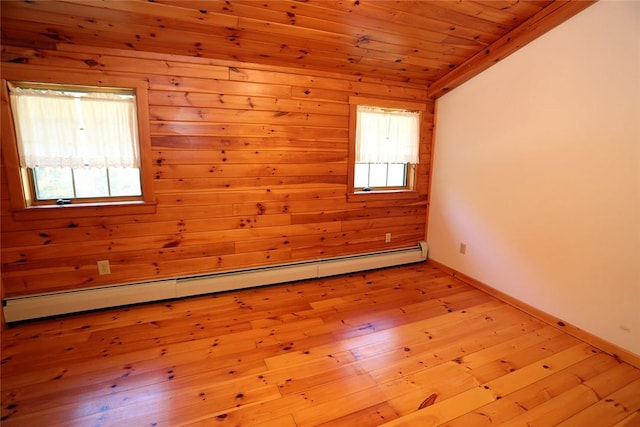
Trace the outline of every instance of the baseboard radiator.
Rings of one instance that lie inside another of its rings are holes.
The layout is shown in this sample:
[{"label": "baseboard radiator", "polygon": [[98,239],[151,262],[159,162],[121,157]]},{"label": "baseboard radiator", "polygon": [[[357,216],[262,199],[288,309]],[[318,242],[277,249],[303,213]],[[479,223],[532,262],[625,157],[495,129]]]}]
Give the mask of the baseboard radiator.
[{"label": "baseboard radiator", "polygon": [[3,300],[3,313],[6,323],[70,313],[198,295],[308,279],[325,277],[425,261],[428,256],[428,247],[426,242],[420,242],[416,247],[304,262],[230,271],[213,274],[183,277],[162,280],[114,285],[9,298]]}]

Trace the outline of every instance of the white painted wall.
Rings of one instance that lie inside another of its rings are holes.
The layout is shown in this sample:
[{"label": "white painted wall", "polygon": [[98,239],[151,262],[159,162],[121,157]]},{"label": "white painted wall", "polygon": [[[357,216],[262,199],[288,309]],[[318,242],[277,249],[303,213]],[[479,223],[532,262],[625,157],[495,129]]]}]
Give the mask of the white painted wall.
[{"label": "white painted wall", "polygon": [[[428,235],[431,258],[640,356],[640,1],[601,1],[438,100],[432,191]],[[458,252],[461,241],[467,244],[466,256]]]}]

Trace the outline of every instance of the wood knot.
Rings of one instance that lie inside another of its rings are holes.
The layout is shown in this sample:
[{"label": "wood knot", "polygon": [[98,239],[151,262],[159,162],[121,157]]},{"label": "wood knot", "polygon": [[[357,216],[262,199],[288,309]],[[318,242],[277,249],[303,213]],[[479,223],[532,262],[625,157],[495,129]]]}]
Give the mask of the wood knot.
[{"label": "wood knot", "polygon": [[419,405],[418,410],[424,409],[425,408],[434,404],[437,398],[437,394],[435,392],[428,397]]}]

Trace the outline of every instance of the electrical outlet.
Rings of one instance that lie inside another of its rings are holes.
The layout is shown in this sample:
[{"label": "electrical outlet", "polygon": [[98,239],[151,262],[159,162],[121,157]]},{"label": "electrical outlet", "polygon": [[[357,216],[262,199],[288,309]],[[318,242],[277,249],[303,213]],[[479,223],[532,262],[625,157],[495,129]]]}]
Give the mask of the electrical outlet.
[{"label": "electrical outlet", "polygon": [[460,243],[460,245],[459,250],[460,254],[466,254],[467,247],[466,243]]},{"label": "electrical outlet", "polygon": [[391,242],[391,233],[386,233],[385,238],[385,242],[387,243]]},{"label": "electrical outlet", "polygon": [[97,265],[99,274],[102,275],[106,275],[111,274],[109,261],[107,260],[100,260],[102,261],[97,261]]}]

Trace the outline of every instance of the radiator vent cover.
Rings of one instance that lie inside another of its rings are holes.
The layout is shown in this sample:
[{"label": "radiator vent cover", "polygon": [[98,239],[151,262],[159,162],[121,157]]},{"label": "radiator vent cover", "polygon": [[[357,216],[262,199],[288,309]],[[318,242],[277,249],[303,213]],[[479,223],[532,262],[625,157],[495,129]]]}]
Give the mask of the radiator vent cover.
[{"label": "radiator vent cover", "polygon": [[421,242],[416,247],[304,262],[238,270],[205,275],[183,277],[154,281],[131,283],[17,297],[6,298],[3,302],[3,314],[7,323],[63,314],[197,295],[323,277],[419,262],[426,261],[428,254],[427,242]]}]

